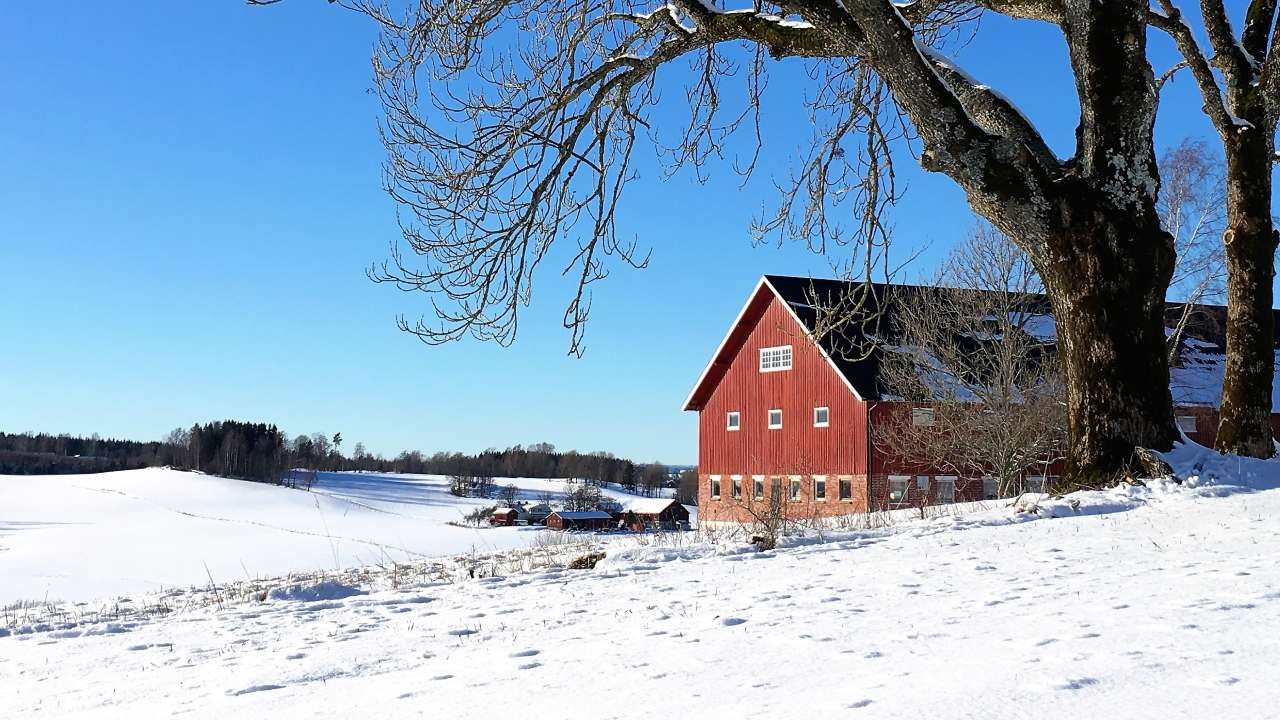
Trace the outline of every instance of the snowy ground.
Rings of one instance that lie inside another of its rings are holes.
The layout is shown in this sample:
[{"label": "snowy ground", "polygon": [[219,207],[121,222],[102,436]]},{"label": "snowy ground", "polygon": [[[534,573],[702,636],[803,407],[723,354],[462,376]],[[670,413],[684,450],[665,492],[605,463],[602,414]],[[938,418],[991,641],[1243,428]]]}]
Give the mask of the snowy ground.
[{"label": "snowy ground", "polygon": [[[496,501],[454,497],[447,492],[448,480],[440,476],[321,473],[311,492],[162,469],[87,475],[45,476],[0,476],[0,606],[20,601],[81,601],[181,587],[274,577],[295,571],[345,568],[467,553],[484,553],[530,546],[543,531],[531,527],[473,528],[450,525],[476,506],[492,506]],[[502,478],[497,485],[517,484],[522,498],[564,494],[565,480]],[[625,503],[630,497],[614,489],[605,493]]]},{"label": "snowy ground", "polygon": [[1200,474],[1197,482],[1081,494],[1044,502],[1036,513],[1003,508],[929,521],[905,522],[879,531],[796,539],[780,550],[758,554],[726,543],[615,551],[593,571],[560,570],[370,592],[351,584],[279,589],[266,600],[187,611],[152,620],[21,630],[0,640],[0,717],[347,717],[372,711],[383,717],[492,717],[494,713],[537,716],[747,718],[1280,718],[1280,689],[1273,677],[1280,655],[1280,463],[1232,464],[1190,448],[1174,456],[1175,468]]}]

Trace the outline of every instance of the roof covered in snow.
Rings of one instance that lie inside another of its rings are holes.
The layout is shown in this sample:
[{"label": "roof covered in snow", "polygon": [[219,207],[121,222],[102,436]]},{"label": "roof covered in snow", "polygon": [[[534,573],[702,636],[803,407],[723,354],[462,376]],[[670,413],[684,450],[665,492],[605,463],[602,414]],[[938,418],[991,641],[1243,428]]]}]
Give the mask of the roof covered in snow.
[{"label": "roof covered in snow", "polygon": [[671,498],[638,498],[628,500],[624,504],[625,510],[639,514],[649,514],[656,515],[661,513],[677,502]]},{"label": "roof covered in snow", "polygon": [[600,511],[558,511],[553,514],[563,519],[574,520],[599,519],[611,519],[612,517],[608,512]]},{"label": "roof covered in snow", "polygon": [[[894,308],[914,296],[947,290],[911,285],[870,284],[871,294],[865,297],[864,319],[819,334],[820,308],[838,307],[863,291],[862,283],[840,280],[774,275],[763,276],[687,399],[684,410],[701,409],[773,299],[781,301],[800,325],[813,336],[830,364],[856,396],[865,400],[893,399],[879,383],[881,358],[886,349],[895,348]],[[1225,306],[1197,305],[1190,317],[1171,374],[1171,389],[1175,404],[1186,406],[1217,406],[1225,362]],[[1056,324],[1047,296],[1027,294],[1020,297],[1020,304],[1026,309],[1021,322],[1022,330],[1047,345],[1051,353],[1056,339]],[[1273,385],[1272,412],[1280,412],[1280,376]],[[1181,314],[1183,305],[1171,302],[1169,316],[1171,326]],[[1280,310],[1275,313],[1277,339],[1280,343]],[[1276,349],[1276,364],[1280,368],[1280,344]]]}]

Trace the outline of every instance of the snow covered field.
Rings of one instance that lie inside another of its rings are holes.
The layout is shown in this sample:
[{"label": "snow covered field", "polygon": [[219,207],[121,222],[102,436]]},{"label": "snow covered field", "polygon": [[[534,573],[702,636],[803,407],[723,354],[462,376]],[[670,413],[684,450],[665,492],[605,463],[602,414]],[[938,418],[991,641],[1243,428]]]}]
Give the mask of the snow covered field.
[{"label": "snow covered field", "polygon": [[[94,475],[0,476],[0,606],[18,601],[79,601],[173,588],[280,576],[295,571],[344,568],[473,552],[483,553],[529,546],[543,530],[528,527],[474,528],[454,526],[466,511],[496,502],[450,496],[447,479],[439,476],[321,473],[311,492],[162,469],[151,469]],[[565,481],[504,477],[497,485],[516,484],[524,498],[564,494]],[[604,493],[626,503],[630,497],[613,489]]]},{"label": "snow covered field", "polygon": [[164,618],[22,631],[0,639],[0,717],[347,717],[372,711],[383,717],[467,718],[500,715],[531,716],[743,718],[1280,718],[1280,689],[1273,677],[1280,646],[1280,463],[1222,461],[1192,447],[1174,454],[1175,468],[1202,477],[1181,487],[1163,483],[1047,501],[1034,514],[1005,507],[939,520],[906,522],[876,531],[797,539],[777,551],[757,553],[727,542],[613,551],[594,571],[558,570],[371,592],[351,584],[279,589],[265,600],[179,612]]}]

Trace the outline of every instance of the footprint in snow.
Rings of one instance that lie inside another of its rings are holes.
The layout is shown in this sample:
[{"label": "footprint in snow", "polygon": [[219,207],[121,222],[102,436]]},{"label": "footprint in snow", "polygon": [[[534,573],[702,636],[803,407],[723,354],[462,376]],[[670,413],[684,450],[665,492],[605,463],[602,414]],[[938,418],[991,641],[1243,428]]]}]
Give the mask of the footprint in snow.
[{"label": "footprint in snow", "polygon": [[535,649],[531,649],[529,650],[525,650],[512,653],[510,657],[517,658],[537,656],[541,652]]},{"label": "footprint in snow", "polygon": [[526,663],[518,665],[518,669],[523,670],[528,670],[536,668],[541,666],[541,663],[535,661],[535,662]]},{"label": "footprint in snow", "polygon": [[449,630],[447,634],[453,636],[459,637],[468,636],[476,633],[477,631],[472,629],[466,628],[459,629]]},{"label": "footprint in snow", "polygon": [[865,707],[873,703],[873,701],[869,699],[865,699],[850,703],[846,707],[849,709],[856,709]]},{"label": "footprint in snow", "polygon": [[233,696],[239,696],[252,693],[274,690],[278,689],[282,689],[286,686],[274,684],[263,684],[250,686],[239,690],[228,690],[226,695]]},{"label": "footprint in snow", "polygon": [[286,656],[286,660],[298,660],[306,657],[306,654],[301,652],[290,654]]},{"label": "footprint in snow", "polygon": [[441,675],[438,675],[431,678],[434,681],[440,681],[452,679],[454,676],[450,674],[445,674]]},{"label": "footprint in snow", "polygon": [[1096,685],[1100,682],[1096,679],[1087,677],[1081,678],[1068,678],[1065,683],[1059,685],[1054,689],[1075,691],[1084,689],[1090,686]]},{"label": "footprint in snow", "polygon": [[745,619],[733,617],[728,617],[720,619],[720,623],[722,626],[729,627],[739,625],[744,623],[747,621]]}]

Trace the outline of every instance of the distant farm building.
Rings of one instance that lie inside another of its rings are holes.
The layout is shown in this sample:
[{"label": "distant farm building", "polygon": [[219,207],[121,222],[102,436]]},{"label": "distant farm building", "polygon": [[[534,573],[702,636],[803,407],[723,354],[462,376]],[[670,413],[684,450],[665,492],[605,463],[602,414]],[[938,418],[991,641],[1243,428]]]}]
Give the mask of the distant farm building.
[{"label": "distant farm building", "polygon": [[[762,277],[687,397],[683,410],[699,412],[699,524],[751,522],[753,507],[776,505],[789,517],[816,517],[994,498],[998,491],[989,477],[963,477],[909,458],[895,460],[874,443],[873,427],[909,412],[912,424],[931,425],[935,414],[931,405],[908,402],[884,388],[880,359],[894,341],[894,308],[912,300],[911,286],[873,285],[870,302],[875,313],[837,327],[824,323],[821,310],[853,296],[860,283],[771,275]],[[1196,305],[1197,321],[1186,326],[1169,371],[1177,425],[1191,440],[1212,446],[1218,421],[1218,403],[1225,359],[1225,307]],[[1047,297],[1030,295],[1033,307],[1025,333],[1044,344],[1046,354],[1056,352],[1056,327]],[[1054,461],[1048,467],[1026,468],[1021,485],[1034,492],[1054,483],[1062,462]],[[1280,416],[1273,406],[1272,426],[1280,436]],[[889,293],[907,299],[886,302]],[[848,348],[870,348],[866,353],[850,352]],[[1273,405],[1280,404],[1279,390],[1273,394]]]},{"label": "distant farm building", "polygon": [[521,517],[522,513],[518,510],[514,508],[496,508],[492,513],[489,521],[492,526],[513,526],[525,518]]},{"label": "distant farm building", "polygon": [[622,523],[625,528],[637,532],[643,532],[647,530],[664,530],[671,531],[687,528],[690,518],[688,510],[680,503],[673,499],[659,498],[633,500],[621,514]]},{"label": "distant farm building", "polygon": [[526,507],[527,517],[527,522],[531,525],[536,525],[545,524],[548,518],[553,511],[552,507],[545,503],[540,503]]},{"label": "distant farm building", "polygon": [[607,512],[601,511],[557,511],[551,513],[546,520],[546,527],[557,530],[601,530],[608,529],[615,524],[614,516]]}]

